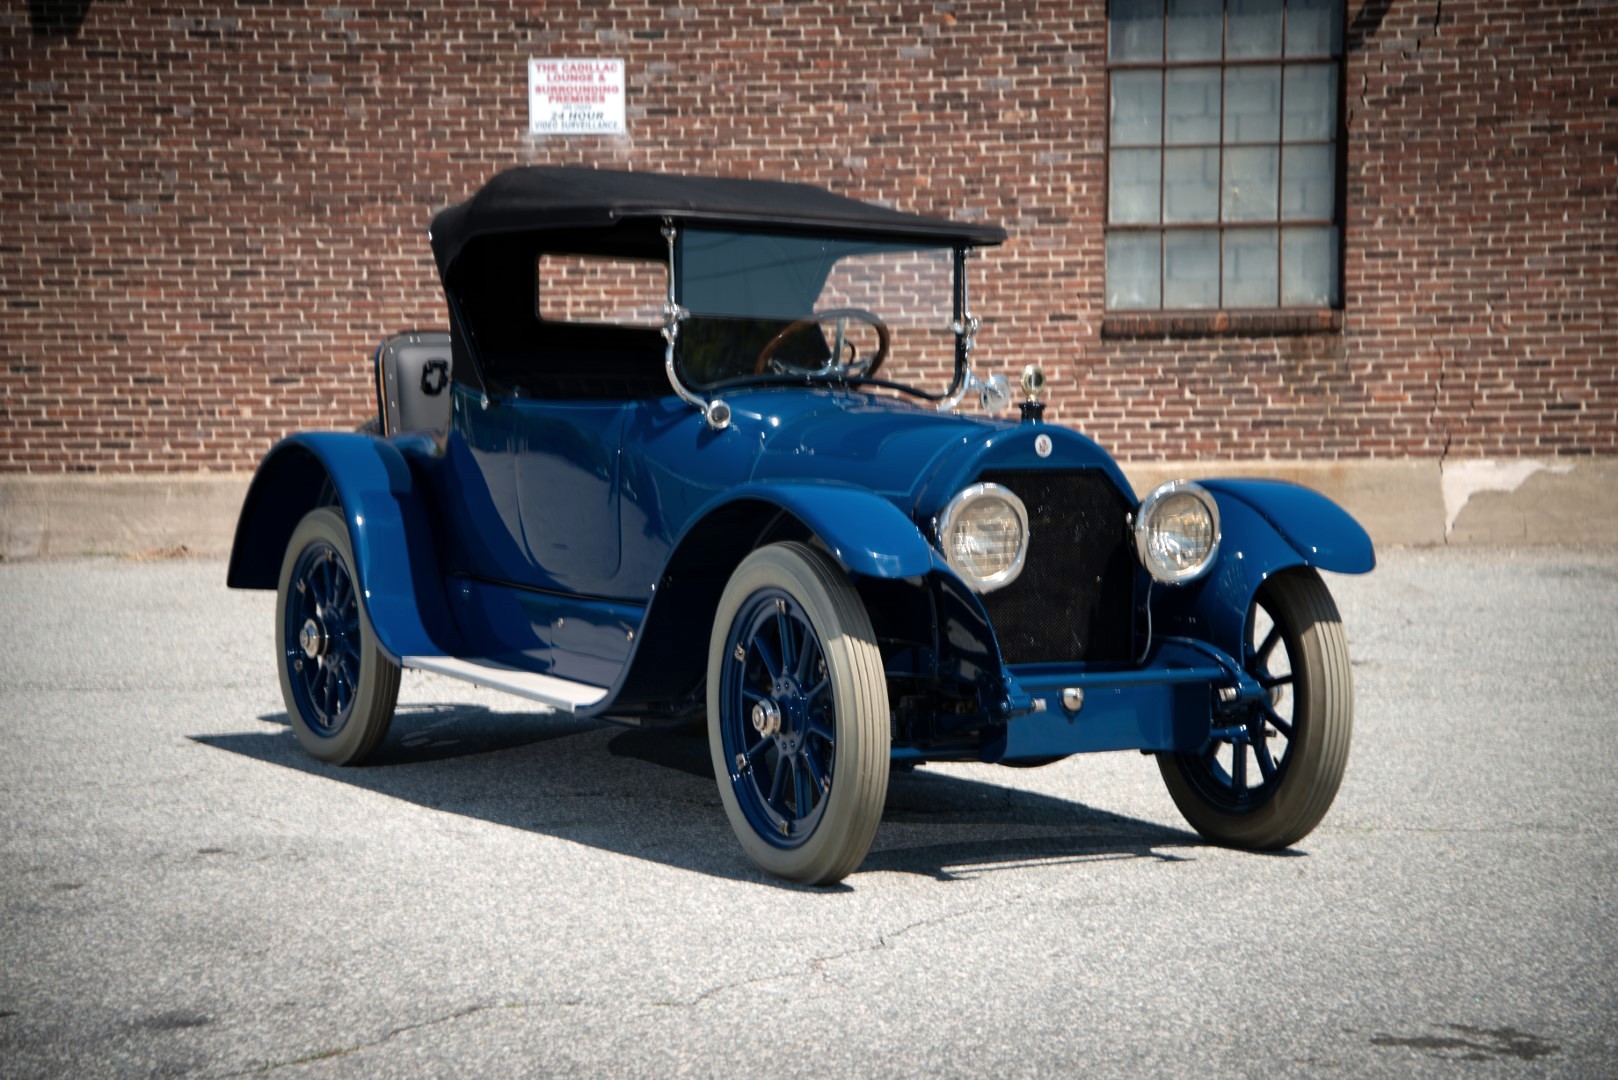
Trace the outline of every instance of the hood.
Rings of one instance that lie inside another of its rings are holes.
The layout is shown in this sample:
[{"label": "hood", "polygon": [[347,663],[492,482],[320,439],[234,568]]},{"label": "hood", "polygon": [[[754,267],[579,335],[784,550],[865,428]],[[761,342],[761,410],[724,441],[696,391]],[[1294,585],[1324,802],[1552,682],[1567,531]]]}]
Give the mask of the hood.
[{"label": "hood", "polygon": [[816,479],[853,483],[887,496],[909,511],[920,480],[931,473],[941,457],[1006,425],[998,422],[939,413],[904,401],[854,392],[786,390],[745,393],[725,398],[739,422],[757,428],[760,447],[752,479]]},{"label": "hood", "polygon": [[[1102,467],[1134,502],[1130,486],[1109,456],[1089,439],[1056,425],[948,414],[900,400],[863,393],[788,389],[746,392],[726,397],[739,428],[756,432],[759,446],[751,480],[821,480],[855,484],[885,496],[910,515],[928,516],[985,469]],[[1040,434],[1050,437],[1049,453],[1036,452]]]}]

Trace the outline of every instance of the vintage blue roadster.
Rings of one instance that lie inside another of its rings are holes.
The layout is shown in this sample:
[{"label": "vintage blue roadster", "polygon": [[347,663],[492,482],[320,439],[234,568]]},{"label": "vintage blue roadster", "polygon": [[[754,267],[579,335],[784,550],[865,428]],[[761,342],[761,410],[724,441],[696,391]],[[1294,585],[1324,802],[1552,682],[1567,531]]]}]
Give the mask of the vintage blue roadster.
[{"label": "vintage blue roadster", "polygon": [[1295,485],[1247,480],[1177,481],[1138,498],[1118,466],[1089,438],[1043,421],[1041,368],[1027,365],[1017,420],[957,415],[968,395],[989,413],[1010,405],[1007,377],[979,378],[970,365],[979,322],[969,307],[968,255],[1006,239],[997,227],[917,216],[789,183],[534,167],[511,169],[433,219],[430,238],[448,305],[449,332],[399,334],[378,349],[376,431],[293,434],[268,452],[245,499],[227,576],[231,587],[276,589],[276,664],[293,732],[318,760],[360,764],[386,736],[404,667],[510,691],[567,713],[638,725],[706,723],[718,793],[745,852],[764,871],[800,882],[835,883],[862,863],[879,824],[891,769],[946,759],[1036,765],[1088,750],[1154,753],[1173,800],[1197,831],[1219,843],[1269,850],[1295,844],[1323,819],[1343,776],[1352,723],[1351,667],[1339,615],[1317,572],[1366,573],[1375,563],[1368,535],[1329,499]]}]

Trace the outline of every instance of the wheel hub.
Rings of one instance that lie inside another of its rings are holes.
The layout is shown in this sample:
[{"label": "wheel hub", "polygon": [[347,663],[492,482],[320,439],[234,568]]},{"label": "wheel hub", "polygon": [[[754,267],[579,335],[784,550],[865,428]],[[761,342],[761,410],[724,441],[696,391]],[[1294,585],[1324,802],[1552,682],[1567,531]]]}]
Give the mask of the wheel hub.
[{"label": "wheel hub", "polygon": [[779,706],[772,698],[756,702],[752,709],[751,720],[753,726],[760,736],[771,737],[778,735],[781,729],[781,714]]},{"label": "wheel hub", "polygon": [[311,618],[306,620],[299,634],[299,645],[306,657],[310,659],[316,659],[325,653],[328,641],[324,628],[317,620]]}]

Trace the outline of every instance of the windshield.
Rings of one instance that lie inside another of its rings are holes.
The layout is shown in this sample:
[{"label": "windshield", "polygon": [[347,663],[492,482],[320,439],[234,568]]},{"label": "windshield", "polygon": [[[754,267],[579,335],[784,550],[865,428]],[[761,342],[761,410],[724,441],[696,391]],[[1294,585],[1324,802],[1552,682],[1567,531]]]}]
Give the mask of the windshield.
[{"label": "windshield", "polygon": [[954,251],[949,245],[762,234],[692,228],[683,232],[679,266],[679,303],[689,314],[680,327],[677,353],[683,379],[697,389],[710,391],[742,382],[860,381],[934,397],[950,388],[955,372]]}]

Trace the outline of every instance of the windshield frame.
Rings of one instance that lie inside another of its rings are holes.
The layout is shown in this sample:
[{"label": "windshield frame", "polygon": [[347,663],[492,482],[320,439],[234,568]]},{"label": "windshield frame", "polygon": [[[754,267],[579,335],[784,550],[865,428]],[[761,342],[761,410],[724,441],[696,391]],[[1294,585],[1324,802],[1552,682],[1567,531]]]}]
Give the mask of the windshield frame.
[{"label": "windshield frame", "polygon": [[[801,387],[873,388],[890,390],[934,403],[955,400],[968,375],[970,355],[979,321],[970,311],[965,262],[974,246],[959,239],[893,235],[847,234],[832,230],[805,230],[777,227],[742,228],[731,222],[718,227],[692,222],[680,222],[665,233],[669,240],[669,303],[664,334],[669,343],[668,370],[682,398],[699,400],[740,388]],[[737,375],[701,384],[691,380],[685,367],[683,351],[678,347],[679,324],[698,314],[685,307],[685,277],[686,239],[688,231],[754,234],[777,237],[892,244],[896,249],[949,251],[951,266],[950,326],[954,341],[953,375],[947,388],[939,391],[878,377],[850,373],[835,366],[825,371]]]}]

